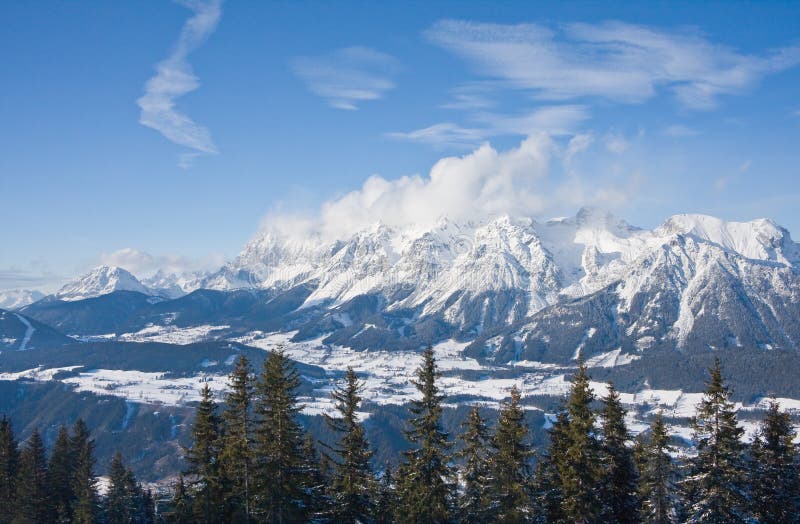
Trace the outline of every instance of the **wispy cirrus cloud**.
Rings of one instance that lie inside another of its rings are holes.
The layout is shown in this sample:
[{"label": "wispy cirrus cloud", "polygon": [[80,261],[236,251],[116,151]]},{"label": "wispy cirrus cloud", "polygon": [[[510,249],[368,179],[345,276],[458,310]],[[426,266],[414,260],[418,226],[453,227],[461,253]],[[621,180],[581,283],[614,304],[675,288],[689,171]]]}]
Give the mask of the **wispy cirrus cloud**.
[{"label": "wispy cirrus cloud", "polygon": [[471,148],[493,137],[502,136],[528,136],[540,133],[556,136],[573,134],[579,124],[588,118],[588,111],[583,105],[556,105],[552,106],[544,106],[520,115],[511,115],[488,112],[475,112],[469,118],[474,125],[466,126],[450,122],[439,123],[423,128],[406,132],[391,132],[386,135],[392,138],[428,144],[437,147],[448,147]]},{"label": "wispy cirrus cloud", "polygon": [[207,128],[197,123],[176,108],[176,99],[200,87],[199,81],[187,60],[190,53],[199,47],[216,29],[222,13],[221,8],[222,0],[181,0],[181,4],[192,10],[193,14],[185,23],[178,40],[168,57],[156,65],[156,74],[145,83],[145,94],[136,101],[141,110],[140,123],[157,131],[172,142],[190,149],[196,152],[181,155],[180,166],[184,168],[189,166],[196,153],[209,154],[217,154],[218,150]]},{"label": "wispy cirrus cloud", "polygon": [[509,25],[450,20],[444,20],[433,25],[425,34],[432,42],[461,56],[481,75],[515,89],[529,90],[536,99],[560,101],[586,97],[599,97],[621,103],[640,103],[652,98],[662,89],[669,90],[683,107],[691,109],[709,109],[715,107],[720,96],[740,93],[750,88],[766,75],[782,71],[800,64],[800,46],[789,46],[757,54],[745,54],[712,42],[696,32],[687,30],[671,32],[619,22],[569,24],[552,28],[536,24],[517,24]]},{"label": "wispy cirrus cloud", "polygon": [[681,124],[673,124],[675,125],[670,125],[663,129],[663,134],[672,137],[678,138],[696,136],[701,132],[694,128]]},{"label": "wispy cirrus cloud", "polygon": [[297,57],[292,62],[292,69],[304,82],[311,92],[327,100],[331,107],[346,110],[357,110],[360,103],[379,99],[396,86],[392,78],[399,68],[398,63],[393,56],[365,47],[355,46],[340,49],[324,55],[312,57],[308,56]]}]

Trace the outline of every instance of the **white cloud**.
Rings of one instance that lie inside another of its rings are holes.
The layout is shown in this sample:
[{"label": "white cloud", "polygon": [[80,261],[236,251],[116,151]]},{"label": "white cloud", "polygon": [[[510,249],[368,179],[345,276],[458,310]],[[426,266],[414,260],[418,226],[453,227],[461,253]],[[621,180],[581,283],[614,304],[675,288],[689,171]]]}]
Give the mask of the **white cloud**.
[{"label": "white cloud", "polygon": [[61,277],[50,272],[27,269],[22,269],[15,267],[8,267],[6,268],[0,268],[0,290],[19,289],[44,289],[58,281]]},{"label": "white cloud", "polygon": [[541,133],[557,136],[569,135],[575,132],[576,127],[588,117],[586,109],[579,105],[543,106],[522,116],[516,116],[487,112],[474,113],[471,118],[476,125],[467,127],[451,122],[440,123],[408,132],[391,132],[386,135],[393,138],[418,142],[440,147],[473,147],[490,138],[500,136],[528,136]]},{"label": "white cloud", "polygon": [[739,167],[739,173],[743,173],[747,172],[750,168],[752,164],[752,160],[746,160],[746,161],[742,163]]},{"label": "white cloud", "polygon": [[330,106],[339,109],[356,110],[359,103],[382,98],[386,92],[395,87],[392,77],[398,68],[396,60],[391,56],[366,47],[348,47],[318,57],[299,57],[294,60],[292,66],[295,73],[303,79],[311,92],[327,100]]},{"label": "white cloud", "polygon": [[[182,29],[179,38],[170,55],[156,66],[157,73],[145,83],[145,93],[137,102],[141,110],[140,123],[157,131],[171,141],[201,153],[214,154],[218,151],[207,128],[196,123],[189,117],[176,109],[176,100],[182,96],[197,89],[200,84],[187,60],[189,54],[201,45],[215,29],[221,16],[221,0],[186,0],[181,3],[193,11],[193,15],[187,20]],[[192,157],[182,156],[180,162],[181,167],[188,167]]]},{"label": "white cloud", "polygon": [[695,136],[700,134],[700,131],[685,125],[679,124],[674,124],[676,125],[671,125],[664,128],[663,133],[665,135],[677,138]]},{"label": "white cloud", "polygon": [[711,42],[697,33],[688,31],[670,32],[619,22],[608,22],[597,24],[568,24],[555,29],[535,24],[508,25],[450,20],[444,20],[433,25],[426,33],[429,40],[465,58],[479,74],[503,83],[508,87],[531,91],[535,97],[544,100],[567,100],[584,97],[600,97],[623,103],[639,103],[654,97],[660,88],[669,89],[684,107],[695,109],[708,109],[715,106],[720,95],[740,93],[756,84],[763,76],[793,67],[800,63],[800,46],[786,47],[758,55],[743,54]]},{"label": "white cloud", "polygon": [[588,134],[574,137],[564,146],[547,134],[540,133],[524,139],[518,146],[501,152],[486,143],[466,155],[445,157],[436,162],[427,176],[406,176],[392,180],[376,175],[371,177],[358,189],[324,203],[314,216],[294,216],[278,212],[272,213],[265,219],[264,228],[285,235],[307,237],[311,234],[320,234],[326,238],[341,239],[378,222],[397,227],[430,225],[443,216],[456,221],[480,219],[501,214],[539,216],[558,211],[573,210],[584,203],[612,207],[625,203],[635,189],[631,180],[618,176],[612,181],[596,177],[585,179],[572,172],[565,179],[554,176],[564,167],[557,162],[588,148],[593,140]]},{"label": "white cloud", "polygon": [[736,174],[725,176],[720,176],[715,179],[713,183],[714,190],[723,191],[732,183],[736,182],[741,174],[747,173],[752,165],[752,161],[748,159],[738,166]]},{"label": "white cloud", "polygon": [[487,138],[487,130],[478,128],[473,128],[463,127],[457,124],[450,122],[444,122],[407,132],[388,132],[387,136],[398,139],[429,144],[438,147],[446,147],[465,148],[473,146],[483,141]]},{"label": "white cloud", "polygon": [[572,137],[569,142],[565,152],[565,159],[568,163],[574,157],[580,153],[588,149],[590,145],[594,142],[594,138],[592,134],[588,133],[578,134]]},{"label": "white cloud", "polygon": [[618,155],[623,153],[629,148],[629,144],[625,137],[621,133],[613,132],[608,134],[605,138],[605,143],[606,149],[610,152]]},{"label": "white cloud", "polygon": [[726,189],[729,184],[733,179],[733,177],[727,176],[720,176],[715,179],[713,185],[715,190],[722,191]]},{"label": "white cloud", "polygon": [[451,90],[453,100],[440,106],[445,109],[484,110],[494,106],[495,102],[490,95],[490,89],[486,86],[478,84],[473,84],[457,87]]},{"label": "white cloud", "polygon": [[153,255],[147,252],[132,248],[123,248],[110,253],[102,253],[99,257],[99,264],[123,268],[138,276],[144,276],[159,270],[169,273],[179,274],[188,271],[213,268],[221,266],[224,262],[221,256],[213,255],[200,259],[193,259],[189,257],[177,255]]}]

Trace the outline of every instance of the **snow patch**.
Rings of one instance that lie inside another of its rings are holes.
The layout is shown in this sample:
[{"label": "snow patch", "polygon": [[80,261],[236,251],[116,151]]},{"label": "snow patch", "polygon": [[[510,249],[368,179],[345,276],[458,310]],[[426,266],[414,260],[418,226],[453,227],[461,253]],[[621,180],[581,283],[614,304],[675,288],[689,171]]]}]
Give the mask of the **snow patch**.
[{"label": "snow patch", "polygon": [[18,349],[20,351],[25,351],[29,342],[35,331],[35,329],[28,320],[28,319],[18,314],[15,314],[19,321],[26,326],[26,330],[22,340]]}]

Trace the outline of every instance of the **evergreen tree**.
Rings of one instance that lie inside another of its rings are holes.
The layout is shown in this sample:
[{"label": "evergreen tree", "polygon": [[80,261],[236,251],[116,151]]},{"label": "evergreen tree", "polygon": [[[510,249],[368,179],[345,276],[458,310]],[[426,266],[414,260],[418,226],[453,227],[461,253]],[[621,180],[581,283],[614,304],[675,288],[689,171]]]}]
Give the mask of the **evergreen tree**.
[{"label": "evergreen tree", "polygon": [[390,462],[387,464],[377,486],[375,498],[375,524],[391,524],[394,522],[393,518],[395,509],[397,504],[395,494],[394,477]]},{"label": "evergreen tree", "polygon": [[9,522],[13,519],[16,497],[16,481],[18,461],[18,447],[17,443],[10,420],[3,416],[0,420],[0,523],[4,524]]},{"label": "evergreen tree", "polygon": [[463,444],[462,450],[457,455],[464,460],[464,466],[462,474],[463,492],[459,497],[457,514],[459,522],[466,523],[480,523],[487,522],[491,514],[490,501],[490,469],[489,457],[491,436],[478,406],[474,406],[467,419],[462,425],[464,431],[459,438]]},{"label": "evergreen tree", "polygon": [[414,400],[410,409],[412,417],[409,421],[410,428],[405,432],[407,440],[411,443],[412,449],[404,453],[407,462],[399,469],[398,502],[396,521],[412,524],[449,522],[451,516],[450,508],[453,492],[452,475],[447,455],[451,445],[441,423],[443,395],[440,394],[436,381],[440,377],[432,348],[428,347],[423,354],[423,363],[417,371],[417,379],[412,382],[423,397],[419,400]]},{"label": "evergreen tree", "polygon": [[132,470],[124,464],[121,454],[117,452],[112,459],[109,469],[109,487],[105,502],[105,521],[109,524],[152,524],[155,520],[155,509],[152,494],[144,489],[138,482]]},{"label": "evergreen tree", "polygon": [[198,521],[208,523],[218,522],[221,518],[223,509],[223,498],[219,462],[219,457],[221,437],[220,428],[220,420],[217,414],[217,407],[207,383],[201,389],[201,400],[196,410],[192,433],[193,442],[190,448],[186,449],[185,458],[188,465],[187,474],[192,476],[192,485],[195,495],[193,512]]},{"label": "evergreen tree", "polygon": [[738,426],[736,413],[730,398],[730,392],[723,382],[719,361],[716,357],[710,373],[710,378],[703,398],[692,421],[694,439],[697,445],[698,455],[692,462],[690,475],[686,480],[686,492],[689,496],[687,520],[693,523],[724,523],[731,524],[748,521],[743,458],[744,446],[741,441],[743,429]]},{"label": "evergreen tree", "polygon": [[72,522],[72,509],[75,497],[73,491],[73,485],[72,481],[75,464],[74,455],[71,448],[71,440],[66,426],[60,426],[52,451],[48,467],[48,488],[51,507],[55,509],[57,522]]},{"label": "evergreen tree", "polygon": [[179,480],[176,484],[172,500],[173,509],[170,517],[169,522],[176,524],[192,524],[193,518],[191,508],[192,504],[187,492],[184,478],[181,473]]},{"label": "evergreen tree", "polygon": [[568,437],[569,421],[567,411],[563,409],[556,414],[556,419],[549,430],[550,443],[544,456],[537,466],[536,473],[534,477],[534,500],[536,507],[536,521],[545,524],[566,522],[566,517],[563,510],[563,501],[562,484],[559,469],[559,459],[565,455],[568,444]]},{"label": "evergreen tree", "polygon": [[304,461],[302,446],[303,430],[297,420],[297,415],[300,409],[295,391],[299,384],[299,378],[295,367],[280,349],[271,353],[265,362],[260,382],[257,387],[257,393],[254,409],[256,417],[255,432],[255,450],[258,472],[257,485],[260,520],[276,523],[299,522],[305,520],[304,492],[305,482],[302,473]]},{"label": "evergreen tree", "polygon": [[521,396],[515,385],[511,390],[509,401],[502,406],[492,443],[493,451],[490,464],[492,475],[492,521],[504,523],[524,522],[532,519],[530,466],[529,462],[533,452],[530,445],[526,442],[528,431],[524,418],[524,413],[520,404]]},{"label": "evergreen tree", "polygon": [[572,521],[597,522],[601,515],[602,503],[599,489],[601,476],[600,445],[595,433],[595,415],[591,407],[594,397],[590,385],[586,367],[582,359],[574,376],[567,404],[567,410],[569,421],[566,433],[566,445],[562,455],[557,457],[559,465],[559,474],[563,499],[562,508],[566,517]]},{"label": "evergreen tree", "polygon": [[793,442],[796,436],[788,413],[780,411],[777,401],[771,399],[768,410],[759,432],[752,445],[753,465],[751,473],[751,497],[754,516],[759,523],[770,524],[800,522],[800,477],[797,446]]},{"label": "evergreen tree", "polygon": [[[299,474],[301,479],[304,492],[303,502],[307,520],[316,520],[330,514],[330,504],[326,492],[326,488],[329,484],[320,467],[321,462],[312,434],[306,434],[302,447],[303,460]],[[341,522],[339,519],[334,521]]]},{"label": "evergreen tree", "polygon": [[38,430],[34,430],[21,452],[19,458],[18,476],[16,482],[16,496],[14,505],[17,509],[13,522],[21,524],[34,523],[43,523],[54,522],[54,513],[50,504],[47,474],[47,462],[44,444]]},{"label": "evergreen tree", "polygon": [[254,392],[254,377],[247,358],[243,354],[237,361],[229,377],[229,390],[225,399],[226,409],[222,412],[223,428],[222,447],[220,453],[220,465],[224,479],[226,504],[226,517],[232,521],[249,523],[251,519],[252,495],[252,468],[253,426],[251,418],[251,403]]},{"label": "evergreen tree", "polygon": [[140,489],[140,497],[142,509],[140,513],[139,520],[142,524],[155,524],[156,519],[155,504],[155,500],[151,489],[143,490]]},{"label": "evergreen tree", "polygon": [[626,412],[621,403],[619,394],[610,382],[607,395],[603,400],[602,421],[603,442],[602,449],[602,475],[601,484],[605,506],[602,520],[607,523],[633,524],[639,521],[638,510],[639,505],[637,496],[638,474],[635,466],[632,448],[628,446],[630,438],[624,419]]},{"label": "evergreen tree", "polygon": [[325,418],[329,428],[340,437],[337,443],[331,450],[338,456],[333,460],[333,475],[331,488],[332,516],[336,522],[367,522],[373,515],[373,510],[371,497],[374,493],[374,480],[370,465],[371,453],[364,428],[358,419],[358,410],[362,399],[360,395],[364,386],[358,379],[353,369],[348,367],[345,377],[345,383],[334,390],[332,396],[338,416],[333,417],[326,414]]},{"label": "evergreen tree", "polygon": [[128,524],[134,520],[137,512],[137,506],[135,486],[132,475],[125,465],[121,453],[117,451],[111,461],[108,472],[109,480],[109,485],[105,500],[105,521],[109,524]]},{"label": "evergreen tree", "polygon": [[76,455],[84,448],[87,443],[92,442],[90,432],[85,422],[81,417],[74,424],[71,430],[70,445],[71,445],[72,453]]},{"label": "evergreen tree", "polygon": [[673,449],[670,445],[670,439],[661,411],[655,415],[650,427],[649,439],[642,442],[641,449],[640,470],[641,474],[639,493],[641,501],[641,517],[644,522],[651,524],[669,524],[673,522],[675,501],[674,466],[670,453]]},{"label": "evergreen tree", "polygon": [[94,456],[94,441],[87,441],[77,456],[72,482],[73,492],[75,496],[72,509],[72,523],[77,524],[91,524],[97,521],[99,502],[97,492],[97,482],[94,470],[95,461]]}]

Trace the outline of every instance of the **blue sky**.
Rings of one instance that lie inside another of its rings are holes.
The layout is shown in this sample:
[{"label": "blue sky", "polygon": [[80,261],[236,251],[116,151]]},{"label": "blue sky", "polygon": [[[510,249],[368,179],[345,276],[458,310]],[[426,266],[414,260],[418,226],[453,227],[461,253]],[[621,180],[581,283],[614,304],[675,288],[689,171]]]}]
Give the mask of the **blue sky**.
[{"label": "blue sky", "polygon": [[[486,2],[145,2],[5,2],[0,5],[0,144],[0,218],[5,225],[0,235],[0,287],[53,288],[72,275],[102,262],[120,263],[137,272],[211,266],[235,255],[264,223],[302,215],[340,235],[377,218],[389,222],[446,213],[526,212],[537,218],[573,214],[584,203],[607,208],[639,226],[652,227],[676,212],[708,213],[736,221],[769,216],[800,237],[798,162],[800,158],[800,5],[794,2],[580,3]],[[439,192],[456,197],[441,204]],[[437,161],[454,155],[467,161]],[[428,178],[435,164],[438,182]],[[465,189],[465,177],[478,183]]]}]

